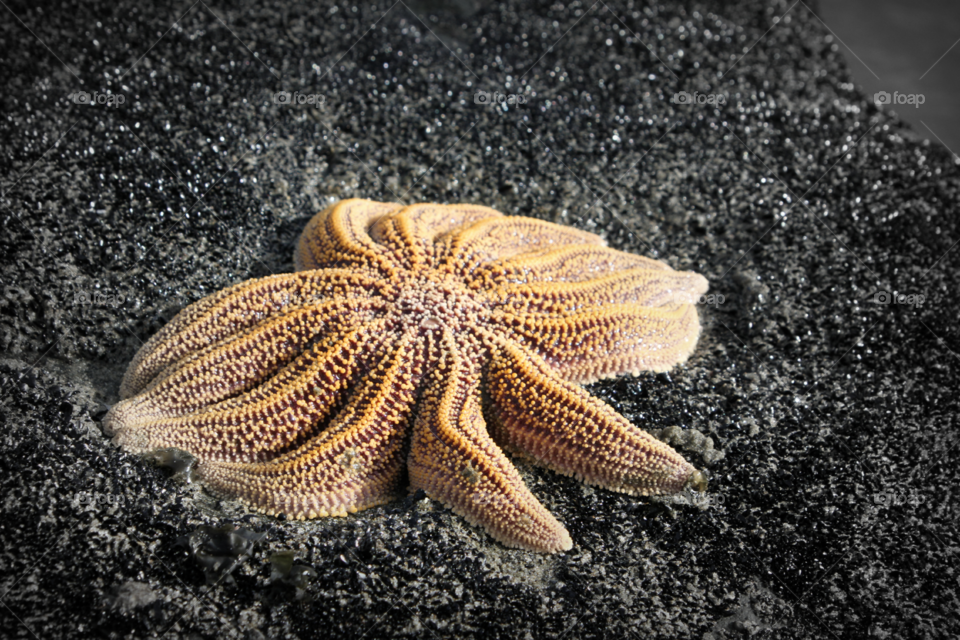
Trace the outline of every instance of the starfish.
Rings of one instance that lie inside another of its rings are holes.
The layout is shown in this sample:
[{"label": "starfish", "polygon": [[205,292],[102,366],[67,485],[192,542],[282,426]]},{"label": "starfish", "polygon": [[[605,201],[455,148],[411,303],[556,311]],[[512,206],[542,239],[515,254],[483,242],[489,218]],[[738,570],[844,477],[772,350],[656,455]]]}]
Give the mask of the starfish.
[{"label": "starfish", "polygon": [[296,271],[239,283],[186,307],[139,351],[122,380],[120,402],[105,416],[105,429],[122,448],[139,454],[162,448],[179,448],[197,457],[196,475],[214,493],[237,498],[256,511],[299,519],[351,513],[393,500],[404,483],[443,503],[508,546],[551,553],[573,548],[567,529],[530,493],[505,451],[593,485],[633,495],[672,493],[690,487],[704,491],[707,479],[673,449],[638,428],[579,385],[599,379],[644,370],[665,371],[690,356],[701,330],[695,304],[708,287],[702,275],[674,270],[662,262],[607,248],[599,235],[474,205],[396,204],[354,199],[339,202],[313,217],[301,235],[295,258]]}]

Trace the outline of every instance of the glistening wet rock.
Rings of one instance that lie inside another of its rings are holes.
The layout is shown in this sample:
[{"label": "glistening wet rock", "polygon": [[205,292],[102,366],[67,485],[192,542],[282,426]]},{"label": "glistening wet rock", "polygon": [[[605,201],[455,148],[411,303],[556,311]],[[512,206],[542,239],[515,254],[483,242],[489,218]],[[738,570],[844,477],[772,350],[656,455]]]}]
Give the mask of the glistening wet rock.
[{"label": "glistening wet rock", "polygon": [[[461,3],[450,10],[430,4],[195,5],[180,12],[124,1],[10,6],[0,129],[0,399],[3,423],[0,487],[1,628],[12,637],[233,637],[692,638],[956,637],[957,532],[958,372],[958,169],[947,149],[927,142],[852,86],[843,48],[804,3]],[[506,549],[430,500],[418,495],[345,518],[295,522],[260,517],[111,446],[98,423],[135,351],[182,307],[239,280],[291,270],[294,240],[313,212],[343,197],[477,203],[602,233],[611,245],[707,275],[714,297],[702,303],[703,335],[691,361],[666,375],[627,377],[591,385],[590,390],[643,428],[697,430],[725,455],[711,465],[709,503],[665,503],[606,492],[531,466],[521,466],[525,483],[570,530],[575,549],[555,558]],[[230,573],[236,583],[207,585],[203,570],[177,540],[201,528],[228,526],[268,533]],[[302,599],[275,596],[270,557],[295,550],[297,564],[316,572]],[[324,98],[301,104],[275,102],[279,91]],[[92,104],[75,103],[79,90],[95,98]]]}]

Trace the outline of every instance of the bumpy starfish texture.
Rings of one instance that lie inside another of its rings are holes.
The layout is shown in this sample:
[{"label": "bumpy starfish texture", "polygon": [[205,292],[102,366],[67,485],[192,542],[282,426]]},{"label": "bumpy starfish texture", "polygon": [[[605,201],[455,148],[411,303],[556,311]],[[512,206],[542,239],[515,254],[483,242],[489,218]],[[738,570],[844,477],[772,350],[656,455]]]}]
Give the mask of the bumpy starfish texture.
[{"label": "bumpy starfish texture", "polygon": [[644,433],[578,384],[640,370],[664,371],[686,359],[694,348],[700,329],[695,302],[708,288],[701,275],[673,270],[662,262],[610,249],[595,234],[473,205],[393,204],[347,199],[314,216],[302,234],[295,259],[297,272],[243,282],[188,306],[139,351],[122,381],[122,399],[105,418],[105,427],[126,450],[140,453],[173,446],[197,456],[199,477],[213,491],[238,498],[255,510],[298,518],[341,515],[387,502],[401,490],[406,470],[410,489],[421,489],[507,545],[548,553],[572,548],[571,536],[528,490],[504,450],[588,483],[637,496],[706,488],[704,476],[667,445]]}]

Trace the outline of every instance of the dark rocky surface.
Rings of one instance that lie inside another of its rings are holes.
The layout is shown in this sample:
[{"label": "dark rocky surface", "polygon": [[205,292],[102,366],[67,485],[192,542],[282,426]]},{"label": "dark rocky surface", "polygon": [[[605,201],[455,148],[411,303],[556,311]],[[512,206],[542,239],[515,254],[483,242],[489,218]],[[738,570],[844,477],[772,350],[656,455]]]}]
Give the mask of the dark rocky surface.
[{"label": "dark rocky surface", "polygon": [[[200,3],[165,9],[121,2],[10,3],[0,23],[3,80],[0,163],[2,294],[0,298],[0,634],[5,637],[470,638],[947,638],[959,635],[957,500],[960,254],[957,222],[960,174],[946,150],[922,142],[891,113],[879,111],[849,81],[846,63],[823,25],[803,3],[669,3],[323,4]],[[290,269],[294,239],[310,215],[334,199],[357,196],[385,200],[471,201],[604,233],[613,246],[659,258],[710,278],[702,341],[689,363],[669,373],[592,384],[591,390],[637,423],[676,443],[697,466],[710,465],[711,489],[705,498],[637,499],[596,489],[530,466],[519,467],[531,489],[570,530],[576,547],[554,558],[504,548],[420,494],[348,518],[292,523],[250,514],[111,446],[98,426],[136,349],[185,305],[234,282]],[[477,90],[523,95],[527,103],[503,108],[474,102]],[[280,90],[324,96],[321,108],[273,103]],[[723,105],[673,102],[677,91],[725,96]],[[123,104],[74,104],[77,91],[125,97]],[[910,297],[883,304],[883,292]]]}]

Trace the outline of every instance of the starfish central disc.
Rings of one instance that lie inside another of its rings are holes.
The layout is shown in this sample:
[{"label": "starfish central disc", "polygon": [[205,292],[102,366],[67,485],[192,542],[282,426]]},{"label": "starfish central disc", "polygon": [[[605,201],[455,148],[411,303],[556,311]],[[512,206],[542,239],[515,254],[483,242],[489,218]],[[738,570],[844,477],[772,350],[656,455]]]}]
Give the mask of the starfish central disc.
[{"label": "starfish central disc", "polygon": [[298,518],[343,515],[395,498],[407,476],[410,490],[421,489],[509,546],[558,553],[573,546],[568,532],[527,489],[506,452],[606,489],[642,496],[705,487],[705,477],[668,446],[658,441],[585,392],[579,384],[639,370],[665,371],[691,355],[700,331],[695,302],[708,288],[704,277],[674,270],[662,262],[612,250],[595,234],[473,205],[396,204],[347,199],[314,216],[302,234],[295,257],[296,272],[243,282],[190,305],[151,339],[132,360],[121,385],[121,400],[104,419],[105,430],[126,450],[142,453],[171,446],[197,457],[197,476],[212,491],[239,499],[258,511]]},{"label": "starfish central disc", "polygon": [[437,279],[421,277],[409,285],[402,288],[396,298],[391,316],[399,325],[413,327],[417,326],[427,331],[436,331],[444,329],[459,333],[466,331],[471,327],[486,326],[490,315],[489,309],[479,297],[452,278]]}]

